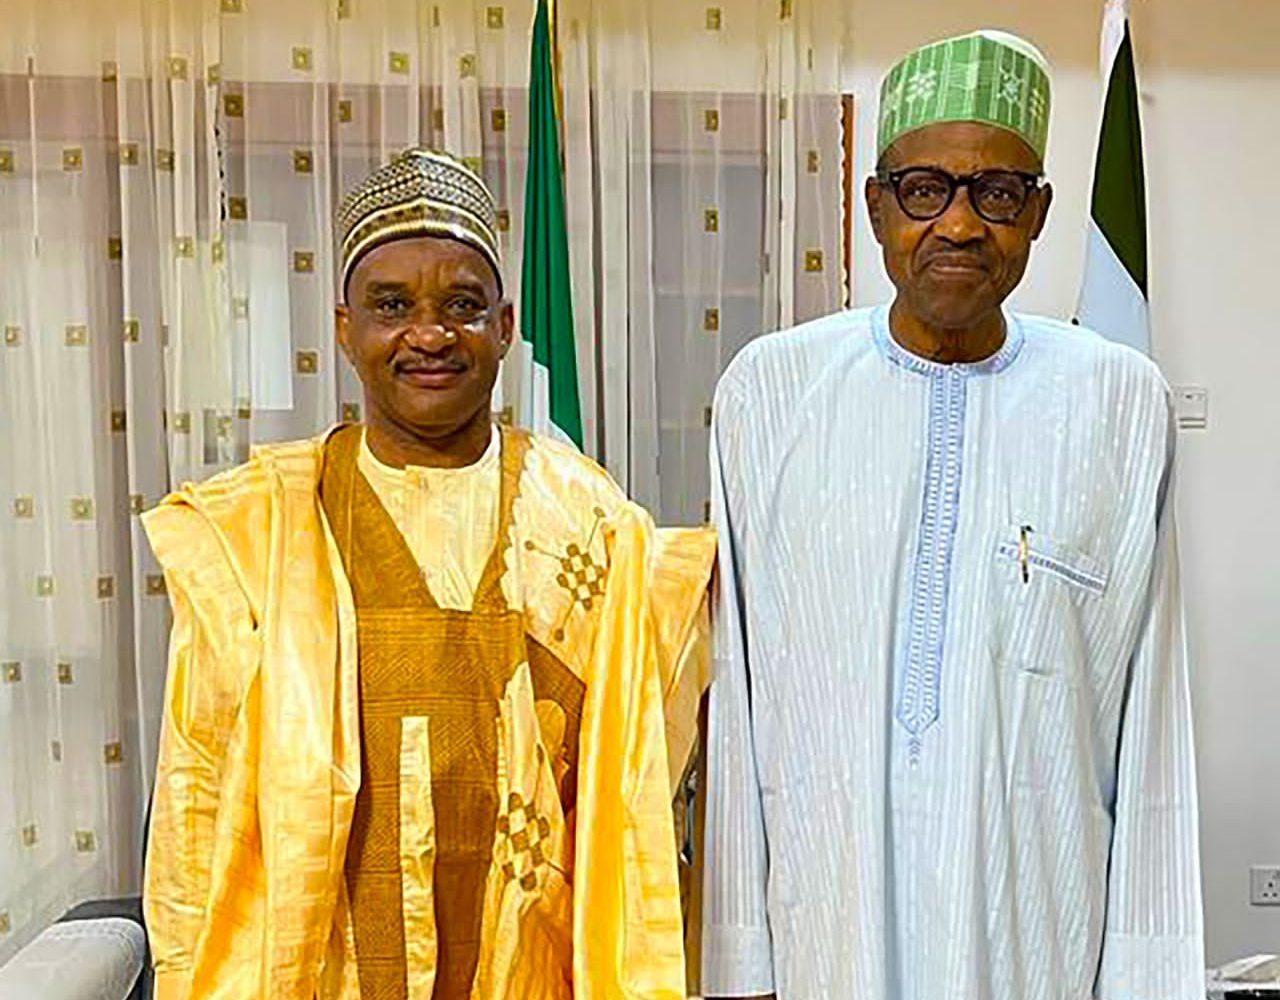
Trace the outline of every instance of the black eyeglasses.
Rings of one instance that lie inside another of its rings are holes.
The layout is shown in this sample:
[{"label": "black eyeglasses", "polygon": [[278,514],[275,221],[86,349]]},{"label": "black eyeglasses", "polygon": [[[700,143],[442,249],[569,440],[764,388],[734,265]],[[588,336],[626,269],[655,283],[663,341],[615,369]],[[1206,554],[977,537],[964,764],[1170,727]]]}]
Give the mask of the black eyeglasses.
[{"label": "black eyeglasses", "polygon": [[1021,216],[1033,191],[1038,189],[1044,177],[1019,171],[1003,170],[989,170],[958,176],[936,168],[916,167],[893,171],[882,171],[877,176],[879,183],[892,187],[899,205],[906,215],[916,221],[927,221],[938,218],[949,209],[959,188],[966,186],[972,207],[981,218],[993,224],[1013,224]]}]

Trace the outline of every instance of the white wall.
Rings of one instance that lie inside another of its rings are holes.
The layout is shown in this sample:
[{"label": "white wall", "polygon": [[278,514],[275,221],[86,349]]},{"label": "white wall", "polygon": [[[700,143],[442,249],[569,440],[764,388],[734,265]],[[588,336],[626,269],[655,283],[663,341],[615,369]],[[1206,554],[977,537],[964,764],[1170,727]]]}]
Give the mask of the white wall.
[{"label": "white wall", "polygon": [[[1275,519],[1280,507],[1280,308],[1280,49],[1280,4],[1273,0],[1134,0],[1133,26],[1145,120],[1151,235],[1153,335],[1157,357],[1171,382],[1205,385],[1210,393],[1210,428],[1181,434],[1178,502],[1198,726],[1208,958],[1215,963],[1256,951],[1280,951],[1280,910],[1249,907],[1248,868],[1251,863],[1280,864],[1280,539]],[[879,78],[897,56],[923,41],[978,27],[997,27],[1022,33],[1041,46],[1055,66],[1055,106],[1048,167],[1058,191],[1053,217],[1015,302],[1020,308],[1069,317],[1077,295],[1100,96],[1096,67],[1101,0],[902,0],[895,4],[851,0],[844,87],[860,96],[859,175],[868,172],[874,144],[874,97]],[[859,215],[854,294],[864,304],[890,294],[869,231]]]}]

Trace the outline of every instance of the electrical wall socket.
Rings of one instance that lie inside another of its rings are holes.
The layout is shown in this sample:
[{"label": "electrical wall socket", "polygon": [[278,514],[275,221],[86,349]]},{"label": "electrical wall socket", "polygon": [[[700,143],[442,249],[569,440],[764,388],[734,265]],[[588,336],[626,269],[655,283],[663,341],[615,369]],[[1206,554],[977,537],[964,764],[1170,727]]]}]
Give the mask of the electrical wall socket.
[{"label": "electrical wall socket", "polygon": [[1280,866],[1253,866],[1250,871],[1250,903],[1255,906],[1280,906]]}]

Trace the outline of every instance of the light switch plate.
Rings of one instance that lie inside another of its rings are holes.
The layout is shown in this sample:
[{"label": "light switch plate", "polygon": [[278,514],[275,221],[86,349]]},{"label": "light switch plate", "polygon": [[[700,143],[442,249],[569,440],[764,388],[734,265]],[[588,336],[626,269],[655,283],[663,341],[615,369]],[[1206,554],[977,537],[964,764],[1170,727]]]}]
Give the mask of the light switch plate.
[{"label": "light switch plate", "polygon": [[1208,421],[1208,390],[1201,386],[1183,385],[1173,387],[1174,406],[1178,424],[1181,429],[1206,429]]}]

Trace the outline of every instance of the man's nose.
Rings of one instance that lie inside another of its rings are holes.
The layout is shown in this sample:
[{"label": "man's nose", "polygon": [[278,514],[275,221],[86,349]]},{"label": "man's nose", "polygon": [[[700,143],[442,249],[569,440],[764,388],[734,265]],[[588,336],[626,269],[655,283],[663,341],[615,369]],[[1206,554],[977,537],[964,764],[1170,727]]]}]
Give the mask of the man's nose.
[{"label": "man's nose", "polygon": [[934,227],[935,234],[951,243],[964,244],[981,241],[987,233],[987,223],[977,214],[972,202],[969,189],[966,185],[958,189],[948,208],[936,221]]},{"label": "man's nose", "polygon": [[425,353],[441,353],[451,348],[456,344],[458,337],[456,333],[437,321],[418,317],[405,331],[404,340],[410,346]]}]

